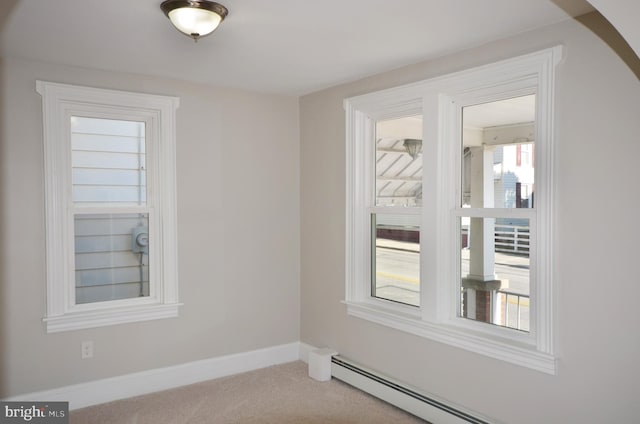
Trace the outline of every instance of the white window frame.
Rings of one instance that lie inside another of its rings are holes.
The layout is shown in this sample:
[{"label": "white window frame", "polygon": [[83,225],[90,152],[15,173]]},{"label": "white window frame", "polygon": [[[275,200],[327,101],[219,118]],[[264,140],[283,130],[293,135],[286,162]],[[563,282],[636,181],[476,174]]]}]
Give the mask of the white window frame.
[{"label": "white window frame", "polygon": [[[178,298],[175,138],[175,113],[180,100],[176,97],[100,89],[37,80],[35,89],[42,96],[43,108],[46,241],[47,309],[43,320],[48,333],[173,317],[177,316],[180,304]],[[79,208],[72,203],[70,116],[84,116],[108,119],[132,120],[145,122],[147,135],[147,203],[143,207],[127,206],[91,206]],[[73,212],[78,213],[146,213],[149,217],[149,272],[151,276],[149,296],[109,301],[79,304],[75,301]]]},{"label": "white window frame", "polygon": [[[408,85],[345,99],[347,184],[346,191],[346,269],[345,300],[348,314],[393,328],[549,374],[556,374],[554,340],[552,239],[553,211],[554,88],[555,70],[563,55],[561,45],[534,53]],[[459,245],[455,240],[461,236],[456,219],[470,211],[460,207],[461,110],[464,106],[528,94],[536,94],[536,131],[535,164],[536,207],[532,210],[476,209],[473,216],[499,217],[516,216],[530,219],[532,237],[530,278],[531,282],[531,327],[529,333],[458,317],[460,292]],[[369,214],[373,211],[375,176],[373,169],[375,121],[423,113],[423,204],[421,214],[421,273],[420,308],[373,297],[371,293],[371,231]]]}]

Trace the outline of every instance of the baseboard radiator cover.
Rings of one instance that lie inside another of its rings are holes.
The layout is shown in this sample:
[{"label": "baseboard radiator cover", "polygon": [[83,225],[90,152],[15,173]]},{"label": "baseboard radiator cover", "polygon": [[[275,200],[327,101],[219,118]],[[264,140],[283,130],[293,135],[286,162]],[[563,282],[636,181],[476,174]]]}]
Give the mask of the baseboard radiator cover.
[{"label": "baseboard radiator cover", "polygon": [[339,355],[331,357],[331,376],[383,400],[414,415],[426,420],[434,424],[457,424],[461,423],[490,424],[487,419],[464,409],[434,398],[378,373]]}]

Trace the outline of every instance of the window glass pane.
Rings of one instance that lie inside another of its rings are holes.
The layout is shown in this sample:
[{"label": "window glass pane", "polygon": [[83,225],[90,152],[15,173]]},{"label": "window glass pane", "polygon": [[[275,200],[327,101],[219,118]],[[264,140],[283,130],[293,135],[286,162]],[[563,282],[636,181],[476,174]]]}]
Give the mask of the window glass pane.
[{"label": "window glass pane", "polygon": [[72,198],[75,203],[117,203],[140,204],[146,203],[146,179],[145,122],[90,118],[77,116],[71,116],[72,172]]},{"label": "window glass pane", "polygon": [[528,219],[483,218],[461,217],[460,221],[461,235],[460,273],[461,277],[461,293],[459,315],[467,318],[529,332],[530,306],[530,261],[529,252],[530,228]]},{"label": "window glass pane", "polygon": [[148,216],[144,214],[79,214],[74,217],[76,298],[76,304],[97,302],[138,297],[149,296],[149,256]]},{"label": "window glass pane", "polygon": [[376,175],[375,192],[376,206],[422,206],[422,162],[421,158],[422,144],[422,115],[413,116],[376,122],[376,160],[375,169]]},{"label": "window glass pane", "polygon": [[520,97],[463,107],[462,191],[462,206],[477,208],[530,208],[534,206],[534,155],[535,133],[535,94]]},{"label": "window glass pane", "polygon": [[372,238],[375,242],[372,251],[372,296],[415,306],[420,306],[420,234],[419,215],[372,214]]}]

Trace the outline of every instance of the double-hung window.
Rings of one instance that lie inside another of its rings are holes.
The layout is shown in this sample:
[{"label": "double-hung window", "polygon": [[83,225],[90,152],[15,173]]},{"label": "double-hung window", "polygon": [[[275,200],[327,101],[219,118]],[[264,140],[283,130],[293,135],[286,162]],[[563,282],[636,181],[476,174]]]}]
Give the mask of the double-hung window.
[{"label": "double-hung window", "polygon": [[62,331],[176,316],[178,312],[175,193],[175,111],[178,105],[178,98],[99,89],[38,81],[36,87],[43,99],[44,133],[47,278],[47,313],[44,320],[48,332]]},{"label": "double-hung window", "polygon": [[346,304],[351,315],[547,373],[556,373],[553,340],[552,227],[553,205],[553,119],[554,73],[561,56],[560,46],[516,58],[433,79],[345,100],[347,135],[347,197]]}]

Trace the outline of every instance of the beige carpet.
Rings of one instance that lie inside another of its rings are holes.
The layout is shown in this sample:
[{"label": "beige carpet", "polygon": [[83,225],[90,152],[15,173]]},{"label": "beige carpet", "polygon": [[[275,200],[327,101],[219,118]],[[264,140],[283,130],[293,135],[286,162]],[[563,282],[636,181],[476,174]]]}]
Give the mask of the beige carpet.
[{"label": "beige carpet", "polygon": [[216,423],[267,423],[272,424],[315,423],[373,424],[378,423],[424,423],[426,422],[335,379],[328,382],[318,382],[308,377],[306,363],[294,362],[165,391],[72,411],[70,417],[70,424],[96,424],[111,423],[115,424]]}]

